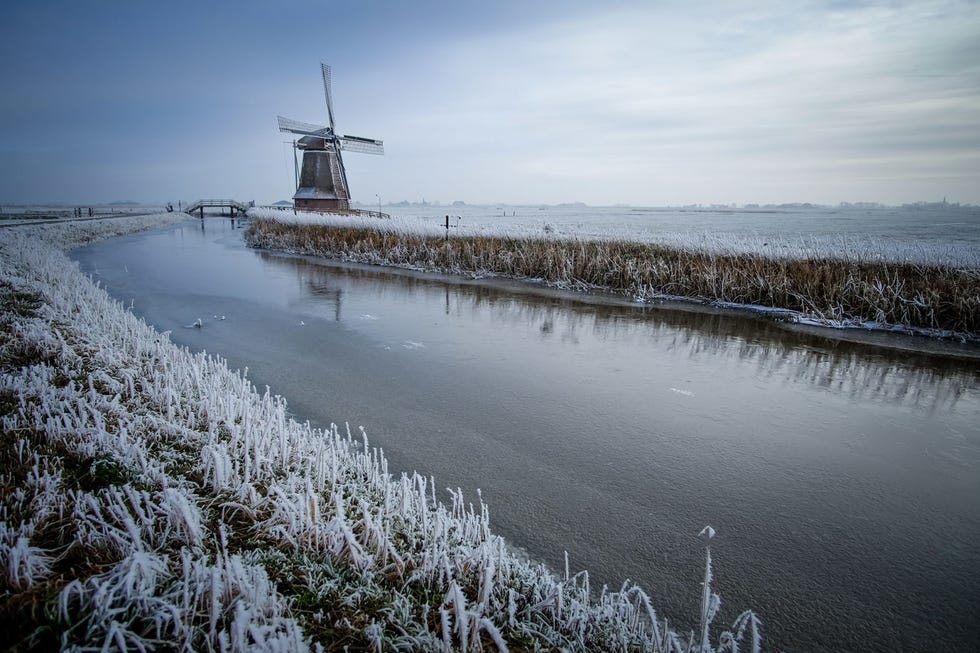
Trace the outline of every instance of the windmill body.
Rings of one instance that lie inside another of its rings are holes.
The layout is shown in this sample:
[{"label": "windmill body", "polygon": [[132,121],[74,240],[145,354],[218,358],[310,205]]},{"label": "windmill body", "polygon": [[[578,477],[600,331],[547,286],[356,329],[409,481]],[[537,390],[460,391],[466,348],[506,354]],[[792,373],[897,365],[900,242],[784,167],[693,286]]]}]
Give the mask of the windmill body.
[{"label": "windmill body", "polygon": [[346,150],[370,154],[383,154],[383,142],[379,140],[336,134],[334,127],[334,117],[332,104],[330,67],[321,63],[321,69],[329,122],[328,126],[306,123],[278,116],[279,130],[304,136],[295,143],[296,148],[303,152],[303,161],[296,192],[293,197],[295,209],[331,211],[349,211],[350,196],[341,151]]}]

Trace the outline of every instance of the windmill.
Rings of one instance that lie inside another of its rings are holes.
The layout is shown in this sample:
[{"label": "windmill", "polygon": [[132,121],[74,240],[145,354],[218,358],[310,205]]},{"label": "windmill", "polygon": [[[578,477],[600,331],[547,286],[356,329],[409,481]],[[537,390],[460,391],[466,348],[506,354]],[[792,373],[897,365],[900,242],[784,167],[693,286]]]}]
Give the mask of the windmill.
[{"label": "windmill", "polygon": [[302,169],[298,176],[297,189],[293,197],[295,208],[312,210],[345,211],[349,209],[350,194],[341,154],[341,150],[380,155],[384,154],[383,141],[353,136],[335,134],[331,88],[331,68],[321,62],[321,69],[329,122],[328,126],[306,123],[278,116],[279,131],[302,135],[294,146],[303,151]]}]

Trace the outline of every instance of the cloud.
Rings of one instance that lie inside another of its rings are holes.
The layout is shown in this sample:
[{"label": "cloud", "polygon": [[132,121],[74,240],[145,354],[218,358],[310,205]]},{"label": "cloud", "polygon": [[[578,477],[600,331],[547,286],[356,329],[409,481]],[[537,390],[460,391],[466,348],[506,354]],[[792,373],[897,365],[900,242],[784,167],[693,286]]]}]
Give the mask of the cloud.
[{"label": "cloud", "polygon": [[[847,174],[903,181],[927,168],[932,179],[944,165],[951,181],[977,171],[978,110],[977,59],[961,58],[976,49],[976,12],[970,6],[935,4],[896,6],[869,5],[825,10],[811,5],[789,6],[783,14],[761,16],[744,9],[679,13],[670,8],[626,7],[454,42],[432,55],[441,63],[428,71],[448,91],[432,102],[413,101],[403,116],[415,134],[395,133],[415,148],[440,153],[477,174],[487,166],[509,166],[514,174],[501,180],[511,192],[530,199],[537,187],[553,202],[590,179],[628,193],[628,198],[593,190],[584,200],[658,202],[680,181],[690,180],[686,200],[703,200],[724,177],[740,176],[740,195],[716,200],[750,201],[780,182],[800,192],[830,181],[836,166]],[[705,13],[714,16],[714,22],[701,22]]]},{"label": "cloud", "polygon": [[[386,140],[385,158],[352,154],[345,159],[355,198],[531,202],[662,203],[875,200],[899,202],[945,196],[980,203],[980,11],[976,2],[932,2],[780,3],[765,7],[741,2],[504,3],[413,4],[410,10],[384,1],[339,7],[299,2],[285,10],[215,4],[206,10],[179,3],[167,10],[132,7],[120,13],[70,9],[57,16],[32,6],[10,12],[0,67],[13,91],[0,102],[0,166],[0,200],[52,191],[51,183],[23,184],[23,167],[79,180],[60,186],[115,198],[118,179],[137,179],[151,200],[154,180],[128,169],[152,156],[159,185],[172,194],[213,185],[250,199],[273,200],[288,196],[292,163],[274,126],[276,113],[314,122],[326,120],[317,63],[332,63],[338,131]],[[306,24],[343,24],[320,39],[297,38],[296,15]],[[234,34],[218,29],[233,15],[238,23]]]}]

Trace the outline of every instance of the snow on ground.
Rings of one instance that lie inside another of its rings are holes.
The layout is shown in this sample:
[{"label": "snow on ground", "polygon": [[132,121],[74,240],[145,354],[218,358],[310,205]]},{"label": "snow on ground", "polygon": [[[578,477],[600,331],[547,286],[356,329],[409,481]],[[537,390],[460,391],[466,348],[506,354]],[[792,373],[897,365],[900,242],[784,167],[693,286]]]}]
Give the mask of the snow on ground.
[{"label": "snow on ground", "polygon": [[587,572],[558,575],[513,553],[490,529],[487,506],[476,496],[476,506],[451,489],[449,505],[438,501],[436,480],[415,474],[391,475],[382,452],[371,448],[366,435],[333,426],[325,432],[291,420],[282,397],[259,393],[242,374],[230,371],[221,359],[180,349],[108,297],[59,250],[90,241],[181,219],[180,214],[8,230],[0,246],[0,404],[3,422],[0,468],[0,592],[4,605],[0,644],[40,649],[286,651],[352,648],[431,650],[535,649],[684,651],[716,649],[707,634],[715,631],[718,650],[759,649],[758,620],[746,611],[728,632],[709,626],[719,601],[711,591],[709,557],[697,636],[673,633],[639,587],[626,583],[617,591],[590,587]]}]

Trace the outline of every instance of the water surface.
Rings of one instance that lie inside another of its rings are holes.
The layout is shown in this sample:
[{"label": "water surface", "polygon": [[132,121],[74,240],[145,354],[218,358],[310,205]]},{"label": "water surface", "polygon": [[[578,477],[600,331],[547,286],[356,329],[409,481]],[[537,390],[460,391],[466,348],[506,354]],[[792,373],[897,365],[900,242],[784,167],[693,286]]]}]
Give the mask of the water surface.
[{"label": "water surface", "polygon": [[[324,262],[246,249],[236,222],[209,218],[154,232],[107,241],[73,252],[83,267],[136,312],[180,344],[220,354],[234,367],[248,367],[251,380],[285,396],[295,416],[323,426],[333,422],[364,426],[373,445],[383,447],[393,470],[416,470],[436,478],[440,487],[460,487],[475,500],[478,487],[489,504],[494,530],[558,569],[567,550],[572,570],[588,568],[594,587],[633,579],[648,589],[661,613],[685,628],[698,609],[703,550],[695,535],[708,523],[719,532],[713,544],[716,586],[723,600],[719,621],[730,623],[744,607],[762,614],[769,650],[921,650],[972,647],[980,635],[980,393],[978,363],[876,348],[790,331],[752,317],[627,304],[520,286]],[[204,328],[186,328],[200,317]]]}]

